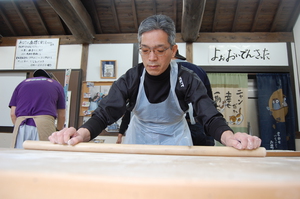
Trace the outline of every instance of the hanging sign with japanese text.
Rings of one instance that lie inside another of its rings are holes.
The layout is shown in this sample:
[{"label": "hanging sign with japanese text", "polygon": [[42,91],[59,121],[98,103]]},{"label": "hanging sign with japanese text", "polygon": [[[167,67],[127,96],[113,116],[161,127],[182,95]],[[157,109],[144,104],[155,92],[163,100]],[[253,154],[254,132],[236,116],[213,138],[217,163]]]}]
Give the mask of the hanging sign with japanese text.
[{"label": "hanging sign with japanese text", "polygon": [[59,41],[58,37],[53,39],[18,39],[16,43],[16,47],[15,60],[14,69],[56,69],[57,60],[58,52]]},{"label": "hanging sign with japanese text", "polygon": [[268,66],[288,66],[288,62],[287,49],[286,43],[193,43],[194,63],[198,65],[226,65],[251,66],[255,65]]}]

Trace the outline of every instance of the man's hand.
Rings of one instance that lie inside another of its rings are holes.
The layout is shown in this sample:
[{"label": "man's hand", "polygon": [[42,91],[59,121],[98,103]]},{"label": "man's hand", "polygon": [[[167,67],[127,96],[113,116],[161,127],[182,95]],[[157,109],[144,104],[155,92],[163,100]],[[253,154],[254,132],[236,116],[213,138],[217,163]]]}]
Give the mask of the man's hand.
[{"label": "man's hand", "polygon": [[118,137],[116,143],[117,144],[121,144],[122,142],[122,136],[124,136],[120,133],[119,132]]},{"label": "man's hand", "polygon": [[260,147],[261,143],[261,139],[256,136],[252,136],[245,133],[238,132],[234,134],[230,131],[224,131],[221,137],[221,141],[224,145],[234,147],[234,148],[243,150],[246,149],[251,150]]},{"label": "man's hand", "polygon": [[90,133],[88,129],[82,128],[81,128],[77,130],[73,127],[69,127],[71,128],[65,128],[60,131],[55,132],[53,133],[48,137],[49,141],[55,144],[64,144],[75,145],[79,143],[79,142],[88,141],[90,140]]}]

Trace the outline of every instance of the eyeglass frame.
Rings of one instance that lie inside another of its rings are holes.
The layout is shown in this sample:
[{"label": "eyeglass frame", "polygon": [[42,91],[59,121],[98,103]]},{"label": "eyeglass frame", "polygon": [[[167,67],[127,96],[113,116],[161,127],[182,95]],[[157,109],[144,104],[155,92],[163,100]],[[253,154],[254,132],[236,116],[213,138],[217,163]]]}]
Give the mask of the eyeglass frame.
[{"label": "eyeglass frame", "polygon": [[[170,49],[172,49],[173,46],[171,44],[169,47],[157,46],[158,47],[151,48],[147,46],[140,46],[139,48],[139,52],[141,56],[149,56],[152,51],[156,56],[164,56],[165,55],[167,50]],[[156,48],[160,48],[160,47],[164,48],[163,54],[161,55],[157,55],[156,53],[156,51],[157,53]],[[141,51],[143,47],[148,48],[150,50],[148,54],[143,54],[143,52]]]}]

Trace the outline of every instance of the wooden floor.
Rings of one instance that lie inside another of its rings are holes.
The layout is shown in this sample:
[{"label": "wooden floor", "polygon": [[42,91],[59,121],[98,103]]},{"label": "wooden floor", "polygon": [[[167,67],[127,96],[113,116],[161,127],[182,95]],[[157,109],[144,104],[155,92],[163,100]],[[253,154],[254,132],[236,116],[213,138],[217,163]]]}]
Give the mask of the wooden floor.
[{"label": "wooden floor", "polygon": [[77,198],[126,198],[140,198],[144,199],[153,198],[157,199],[208,198],[236,198],[251,199],[256,198],[269,199],[300,198],[300,157],[234,157],[200,156],[158,155],[104,153],[53,151],[7,149],[1,148],[0,153],[0,198],[56,199]]}]

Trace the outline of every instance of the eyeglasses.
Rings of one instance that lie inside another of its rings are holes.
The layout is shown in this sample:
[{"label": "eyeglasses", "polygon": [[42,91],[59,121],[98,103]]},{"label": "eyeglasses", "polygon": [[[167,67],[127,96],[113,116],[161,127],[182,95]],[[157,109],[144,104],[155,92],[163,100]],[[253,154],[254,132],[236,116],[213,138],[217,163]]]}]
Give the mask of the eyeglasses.
[{"label": "eyeglasses", "polygon": [[167,48],[165,47],[157,47],[153,48],[145,47],[141,47],[140,46],[139,51],[142,56],[148,56],[152,50],[153,52],[156,56],[161,56],[165,55],[165,54],[167,50],[172,48],[172,46],[171,46]]}]

